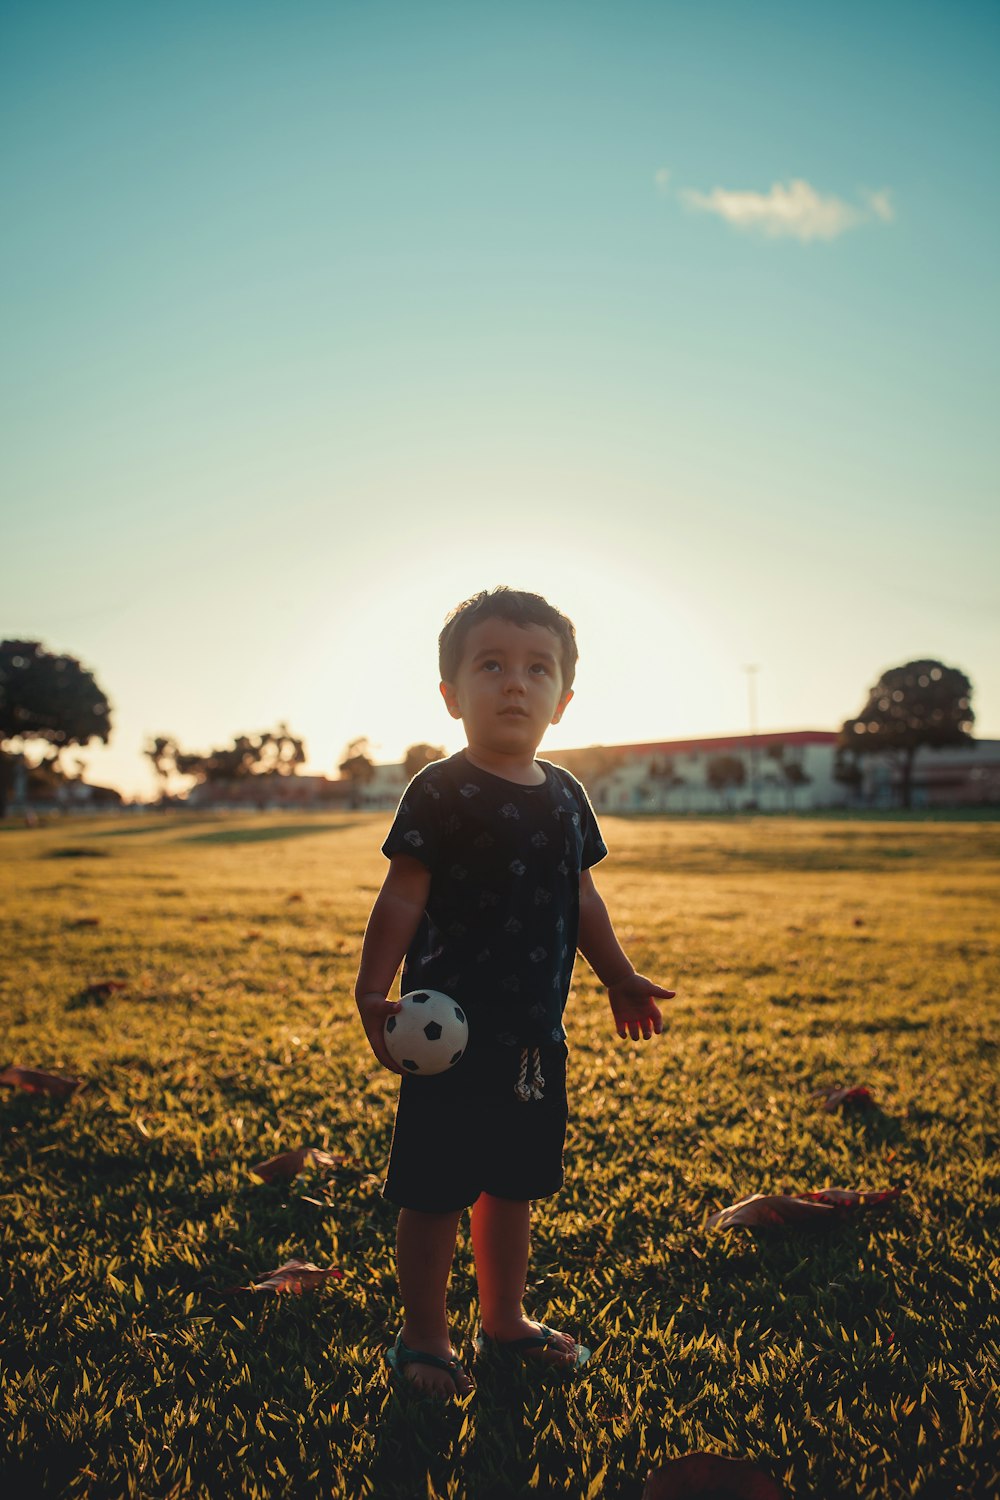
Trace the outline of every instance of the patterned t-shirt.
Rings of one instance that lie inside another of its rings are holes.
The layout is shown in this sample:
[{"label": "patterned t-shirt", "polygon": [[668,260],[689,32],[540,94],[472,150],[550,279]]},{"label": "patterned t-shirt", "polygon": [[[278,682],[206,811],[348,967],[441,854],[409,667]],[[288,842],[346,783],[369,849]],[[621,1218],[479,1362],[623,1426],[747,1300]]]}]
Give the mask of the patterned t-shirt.
[{"label": "patterned t-shirt", "polygon": [[404,853],[427,865],[432,877],[427,908],[403,964],[402,991],[423,987],[441,990],[458,1001],[469,1013],[470,1030],[508,1047],[538,1046],[563,1040],[562,1018],[575,960],[579,923],[580,874],[608,853],[585,791],[572,775],[549,762],[537,761],[545,776],[544,785],[524,786],[481,770],[461,752],[425,767],[407,787],[382,851],[387,857]]}]

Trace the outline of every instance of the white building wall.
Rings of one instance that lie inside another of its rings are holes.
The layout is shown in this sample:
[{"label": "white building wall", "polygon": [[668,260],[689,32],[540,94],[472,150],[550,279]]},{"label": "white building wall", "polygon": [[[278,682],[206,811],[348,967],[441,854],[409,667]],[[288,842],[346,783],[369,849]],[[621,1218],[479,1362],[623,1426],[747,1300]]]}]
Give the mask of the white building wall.
[{"label": "white building wall", "polygon": [[[664,779],[650,775],[650,768],[662,763],[665,755],[657,750],[630,752],[622,764],[590,789],[597,806],[604,811],[699,812],[748,809],[755,806],[762,811],[803,810],[847,805],[846,789],[833,776],[835,748],[832,744],[789,744],[784,751],[785,760],[799,765],[809,781],[799,787],[786,784],[780,766],[760,748],[754,751],[726,746],[674,752],[670,757],[674,772],[683,783],[671,786]],[[721,753],[741,759],[746,777],[744,785],[719,792],[708,783],[709,762]]]},{"label": "white building wall", "polygon": [[408,784],[403,764],[381,764],[375,766],[373,778],[365,785],[361,795],[362,806],[374,808],[395,808]]}]

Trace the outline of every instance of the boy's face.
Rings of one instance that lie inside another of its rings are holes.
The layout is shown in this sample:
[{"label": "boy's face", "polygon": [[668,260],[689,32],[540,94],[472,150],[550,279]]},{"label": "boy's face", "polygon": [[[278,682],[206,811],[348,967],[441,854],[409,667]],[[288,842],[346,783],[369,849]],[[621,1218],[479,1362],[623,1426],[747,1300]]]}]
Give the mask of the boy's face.
[{"label": "boy's face", "polygon": [[545,626],[521,626],[501,618],[486,618],[470,628],[454,683],[441,683],[441,692],[452,717],[463,721],[470,747],[497,754],[533,756],[548,726],[559,721],[573,693],[563,688],[559,637]]}]

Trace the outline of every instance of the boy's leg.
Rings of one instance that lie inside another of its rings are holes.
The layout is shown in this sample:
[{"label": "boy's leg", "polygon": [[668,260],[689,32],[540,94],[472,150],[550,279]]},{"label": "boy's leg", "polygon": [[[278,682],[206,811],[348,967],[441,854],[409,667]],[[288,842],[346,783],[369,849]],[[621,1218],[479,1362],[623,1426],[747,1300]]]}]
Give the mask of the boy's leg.
[{"label": "boy's leg", "polygon": [[[471,1229],[484,1334],[500,1343],[528,1337],[539,1332],[539,1325],[526,1317],[523,1306],[529,1258],[530,1234],[530,1202],[497,1198],[483,1191],[472,1208]],[[576,1344],[568,1334],[557,1333],[548,1347],[530,1356],[560,1366],[576,1363]]]},{"label": "boy's leg", "polygon": [[[402,1207],[399,1213],[397,1228],[397,1272],[404,1309],[403,1341],[409,1348],[448,1359],[455,1354],[450,1341],[446,1307],[447,1285],[455,1247],[457,1229],[463,1210],[445,1213],[427,1213]],[[430,1366],[413,1363],[406,1367],[406,1374],[418,1388],[448,1396],[456,1389],[460,1395],[472,1388],[469,1381],[452,1380],[449,1374]]]}]

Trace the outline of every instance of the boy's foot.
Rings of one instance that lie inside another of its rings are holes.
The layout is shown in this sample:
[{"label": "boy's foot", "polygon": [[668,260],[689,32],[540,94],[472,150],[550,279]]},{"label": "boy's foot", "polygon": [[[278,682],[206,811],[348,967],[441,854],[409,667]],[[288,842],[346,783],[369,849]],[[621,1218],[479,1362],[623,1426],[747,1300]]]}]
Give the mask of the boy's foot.
[{"label": "boy's foot", "polygon": [[526,1363],[547,1365],[559,1370],[569,1370],[583,1365],[590,1356],[590,1351],[578,1343],[569,1335],[525,1318],[516,1323],[481,1335],[477,1343],[481,1353],[493,1348],[516,1354]]},{"label": "boy's foot", "polygon": [[447,1353],[414,1349],[405,1345],[401,1331],[394,1345],[386,1351],[386,1360],[393,1372],[421,1393],[443,1399],[466,1395],[474,1389],[473,1383],[458,1360],[451,1346],[447,1345]]}]

